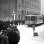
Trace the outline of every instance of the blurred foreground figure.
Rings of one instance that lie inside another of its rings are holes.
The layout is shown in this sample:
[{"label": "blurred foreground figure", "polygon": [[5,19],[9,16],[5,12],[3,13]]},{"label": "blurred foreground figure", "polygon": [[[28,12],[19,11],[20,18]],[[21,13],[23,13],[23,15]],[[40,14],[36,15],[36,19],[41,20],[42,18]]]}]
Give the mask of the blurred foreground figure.
[{"label": "blurred foreground figure", "polygon": [[1,44],[9,44],[8,40],[8,36],[2,35],[1,36]]},{"label": "blurred foreground figure", "polygon": [[0,44],[9,44],[8,40],[8,36],[6,36],[6,34],[7,33],[3,32],[4,33],[0,32]]},{"label": "blurred foreground figure", "polygon": [[9,40],[9,44],[18,44],[18,43],[20,39],[20,33],[18,29],[17,30],[17,26],[13,25],[12,24],[11,29],[7,34]]}]

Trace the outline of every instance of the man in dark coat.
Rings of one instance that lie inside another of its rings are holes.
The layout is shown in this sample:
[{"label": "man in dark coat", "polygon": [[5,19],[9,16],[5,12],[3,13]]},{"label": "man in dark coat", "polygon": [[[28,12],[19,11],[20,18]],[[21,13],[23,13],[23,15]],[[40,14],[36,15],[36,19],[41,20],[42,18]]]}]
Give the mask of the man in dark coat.
[{"label": "man in dark coat", "polygon": [[18,44],[18,43],[20,39],[20,35],[18,34],[20,34],[16,26],[13,28],[15,29],[11,28],[13,29],[9,31],[7,35],[9,39],[9,44]]},{"label": "man in dark coat", "polygon": [[2,33],[4,34],[0,34],[0,44],[9,44],[8,40],[8,36],[6,36],[6,33]]},{"label": "man in dark coat", "polygon": [[1,44],[9,44],[8,40],[8,36],[1,35]]}]

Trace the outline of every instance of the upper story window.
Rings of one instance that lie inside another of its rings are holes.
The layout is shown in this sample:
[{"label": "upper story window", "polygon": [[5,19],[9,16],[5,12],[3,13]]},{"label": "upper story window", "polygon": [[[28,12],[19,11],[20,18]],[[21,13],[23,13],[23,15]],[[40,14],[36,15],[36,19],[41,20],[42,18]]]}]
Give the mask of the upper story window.
[{"label": "upper story window", "polygon": [[24,5],[24,0],[22,0],[22,5]]},{"label": "upper story window", "polygon": [[25,2],[25,7],[26,5],[26,0]]},{"label": "upper story window", "polygon": [[38,3],[38,5],[40,1],[38,0],[29,0],[35,3]]},{"label": "upper story window", "polygon": [[19,5],[19,10],[20,8],[20,3]]}]

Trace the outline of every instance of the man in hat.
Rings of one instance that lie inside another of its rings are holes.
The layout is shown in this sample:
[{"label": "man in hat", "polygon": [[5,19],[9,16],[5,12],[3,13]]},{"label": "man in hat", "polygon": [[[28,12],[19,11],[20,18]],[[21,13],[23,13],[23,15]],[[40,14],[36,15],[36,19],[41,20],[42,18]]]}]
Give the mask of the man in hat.
[{"label": "man in hat", "polygon": [[7,35],[9,39],[9,44],[18,44],[18,43],[20,39],[20,34],[19,30],[18,30],[16,25],[13,25],[11,26],[12,30],[7,33]]}]

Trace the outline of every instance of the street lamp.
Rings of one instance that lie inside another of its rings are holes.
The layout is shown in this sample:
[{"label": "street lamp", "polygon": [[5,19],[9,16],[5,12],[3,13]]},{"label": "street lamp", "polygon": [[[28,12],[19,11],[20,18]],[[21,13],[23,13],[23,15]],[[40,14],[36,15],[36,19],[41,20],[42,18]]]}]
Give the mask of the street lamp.
[{"label": "street lamp", "polygon": [[15,15],[16,15],[14,11],[13,12],[12,16],[13,14],[13,23],[14,25]]}]

